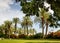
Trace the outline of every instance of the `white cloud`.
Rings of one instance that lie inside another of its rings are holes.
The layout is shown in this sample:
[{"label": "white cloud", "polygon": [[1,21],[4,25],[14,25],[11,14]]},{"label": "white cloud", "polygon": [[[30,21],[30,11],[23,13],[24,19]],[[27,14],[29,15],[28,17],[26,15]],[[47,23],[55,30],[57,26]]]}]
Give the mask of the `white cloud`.
[{"label": "white cloud", "polygon": [[[0,0],[0,24],[2,24],[5,20],[11,20],[12,18],[14,18],[14,17],[18,17],[21,19],[24,15],[23,12],[19,10],[14,10],[14,9],[11,9],[12,7],[10,6],[11,3],[13,6],[15,5],[13,5],[14,1],[11,0]],[[19,6],[20,6],[20,5]],[[18,7],[18,6],[17,6]],[[17,9],[18,9],[18,8]]]},{"label": "white cloud", "polygon": [[49,6],[49,11],[47,11],[51,14],[55,13],[54,12],[50,7],[52,6],[46,2],[44,2],[45,9],[46,7],[47,9]]},{"label": "white cloud", "polygon": [[9,4],[12,4],[12,0],[0,0],[0,8],[9,8]]},{"label": "white cloud", "polygon": [[49,6],[51,5],[46,2],[44,2],[44,5],[46,8],[51,7]]},{"label": "white cloud", "polygon": [[49,12],[52,14],[54,14],[54,11],[50,8],[49,7]]}]

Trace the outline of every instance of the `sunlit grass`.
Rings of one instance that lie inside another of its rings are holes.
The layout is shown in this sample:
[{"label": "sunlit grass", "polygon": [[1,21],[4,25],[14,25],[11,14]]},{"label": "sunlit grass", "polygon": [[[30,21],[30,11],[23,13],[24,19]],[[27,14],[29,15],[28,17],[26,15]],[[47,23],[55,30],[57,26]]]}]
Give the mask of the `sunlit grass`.
[{"label": "sunlit grass", "polygon": [[0,43],[51,43],[55,42],[56,43],[60,43],[60,40],[28,40],[16,39],[10,39],[12,40],[8,39],[3,39],[5,40],[0,40]]}]

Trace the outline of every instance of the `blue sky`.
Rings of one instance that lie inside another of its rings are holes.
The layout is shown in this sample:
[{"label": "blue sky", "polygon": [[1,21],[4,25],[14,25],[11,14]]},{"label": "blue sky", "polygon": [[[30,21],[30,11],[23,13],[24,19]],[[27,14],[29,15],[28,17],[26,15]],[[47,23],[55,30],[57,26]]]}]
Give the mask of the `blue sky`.
[{"label": "blue sky", "polygon": [[[21,10],[21,8],[20,3],[15,3],[15,0],[0,0],[0,24],[4,24],[2,23],[6,20],[12,20],[12,18],[17,17],[21,18],[19,19],[22,20],[22,19],[25,15]],[[41,32],[41,28],[40,30],[38,24],[34,24],[33,27],[34,29],[35,27],[36,31]],[[49,31],[53,31],[54,30],[55,31],[59,29],[60,28],[57,29],[49,28]],[[51,13],[52,12],[53,13],[51,9],[49,9]],[[48,6],[46,3],[45,7],[47,5]],[[34,18],[33,16],[32,18]]]}]

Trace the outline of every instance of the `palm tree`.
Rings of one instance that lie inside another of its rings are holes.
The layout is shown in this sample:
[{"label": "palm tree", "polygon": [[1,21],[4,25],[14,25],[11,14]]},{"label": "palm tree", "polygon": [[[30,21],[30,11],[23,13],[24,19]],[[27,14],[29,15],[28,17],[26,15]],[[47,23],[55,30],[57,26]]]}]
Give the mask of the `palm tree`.
[{"label": "palm tree", "polygon": [[25,31],[25,26],[27,29],[27,36],[28,34],[28,27],[32,27],[32,22],[29,16],[25,16],[23,19],[22,23],[21,24],[24,28],[24,33]]},{"label": "palm tree", "polygon": [[14,28],[15,26],[15,32],[16,34],[17,24],[19,22],[19,18],[13,18],[13,21],[15,24]]},{"label": "palm tree", "polygon": [[[56,26],[54,27],[58,26],[57,23],[57,18],[56,18],[50,14],[50,13],[46,11],[42,8],[43,9],[39,9],[42,10],[38,12],[40,12],[39,15],[41,17],[42,23],[43,24],[45,24],[46,28],[45,38],[47,35],[48,29],[48,25],[52,25],[50,24],[54,25],[51,27]],[[43,33],[44,28],[42,31]],[[43,29],[43,25],[42,26]]]},{"label": "palm tree", "polygon": [[[35,18],[35,22],[39,21],[38,22],[40,23],[40,27],[42,27],[42,29],[43,39],[44,37],[44,28],[45,26],[44,26],[46,22],[46,30],[47,30],[48,27],[47,22],[48,24],[47,20],[49,17],[50,16],[49,13],[44,10],[44,8],[39,8],[39,17],[37,17]],[[41,25],[42,23],[42,26]],[[48,31],[46,31],[46,32],[47,32]]]},{"label": "palm tree", "polygon": [[26,26],[25,21],[22,21],[21,24],[22,28],[24,28],[24,35],[25,33],[25,24]]},{"label": "palm tree", "polygon": [[8,20],[7,19],[4,23],[5,25],[7,34],[10,39],[10,35],[11,29],[10,30],[12,23],[12,22]]}]

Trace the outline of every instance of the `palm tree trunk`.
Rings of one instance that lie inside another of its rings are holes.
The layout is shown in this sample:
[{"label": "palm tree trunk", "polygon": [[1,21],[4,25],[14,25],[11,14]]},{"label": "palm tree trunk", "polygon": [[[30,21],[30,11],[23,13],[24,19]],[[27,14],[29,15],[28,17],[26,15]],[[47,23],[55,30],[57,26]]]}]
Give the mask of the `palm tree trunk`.
[{"label": "palm tree trunk", "polygon": [[24,28],[24,36],[25,34],[25,26]]},{"label": "palm tree trunk", "polygon": [[17,23],[15,23],[15,32],[16,34],[17,24]]},{"label": "palm tree trunk", "polygon": [[5,27],[5,38],[8,38],[8,29],[9,28]]},{"label": "palm tree trunk", "polygon": [[27,27],[27,37],[28,35],[28,25]]},{"label": "palm tree trunk", "polygon": [[8,36],[10,40],[10,34],[11,30],[10,32],[10,26],[8,26],[8,33],[9,31]]},{"label": "palm tree trunk", "polygon": [[9,40],[10,38],[10,30],[9,32]]},{"label": "palm tree trunk", "polygon": [[45,35],[47,38],[48,27],[48,21],[46,21],[46,31]]},{"label": "palm tree trunk", "polygon": [[27,32],[27,37],[28,35],[28,25],[27,20],[26,18],[26,22]]},{"label": "palm tree trunk", "polygon": [[42,18],[42,29],[43,39],[44,37],[44,18]]},{"label": "palm tree trunk", "polygon": [[33,30],[33,36],[34,34],[34,28]]}]

